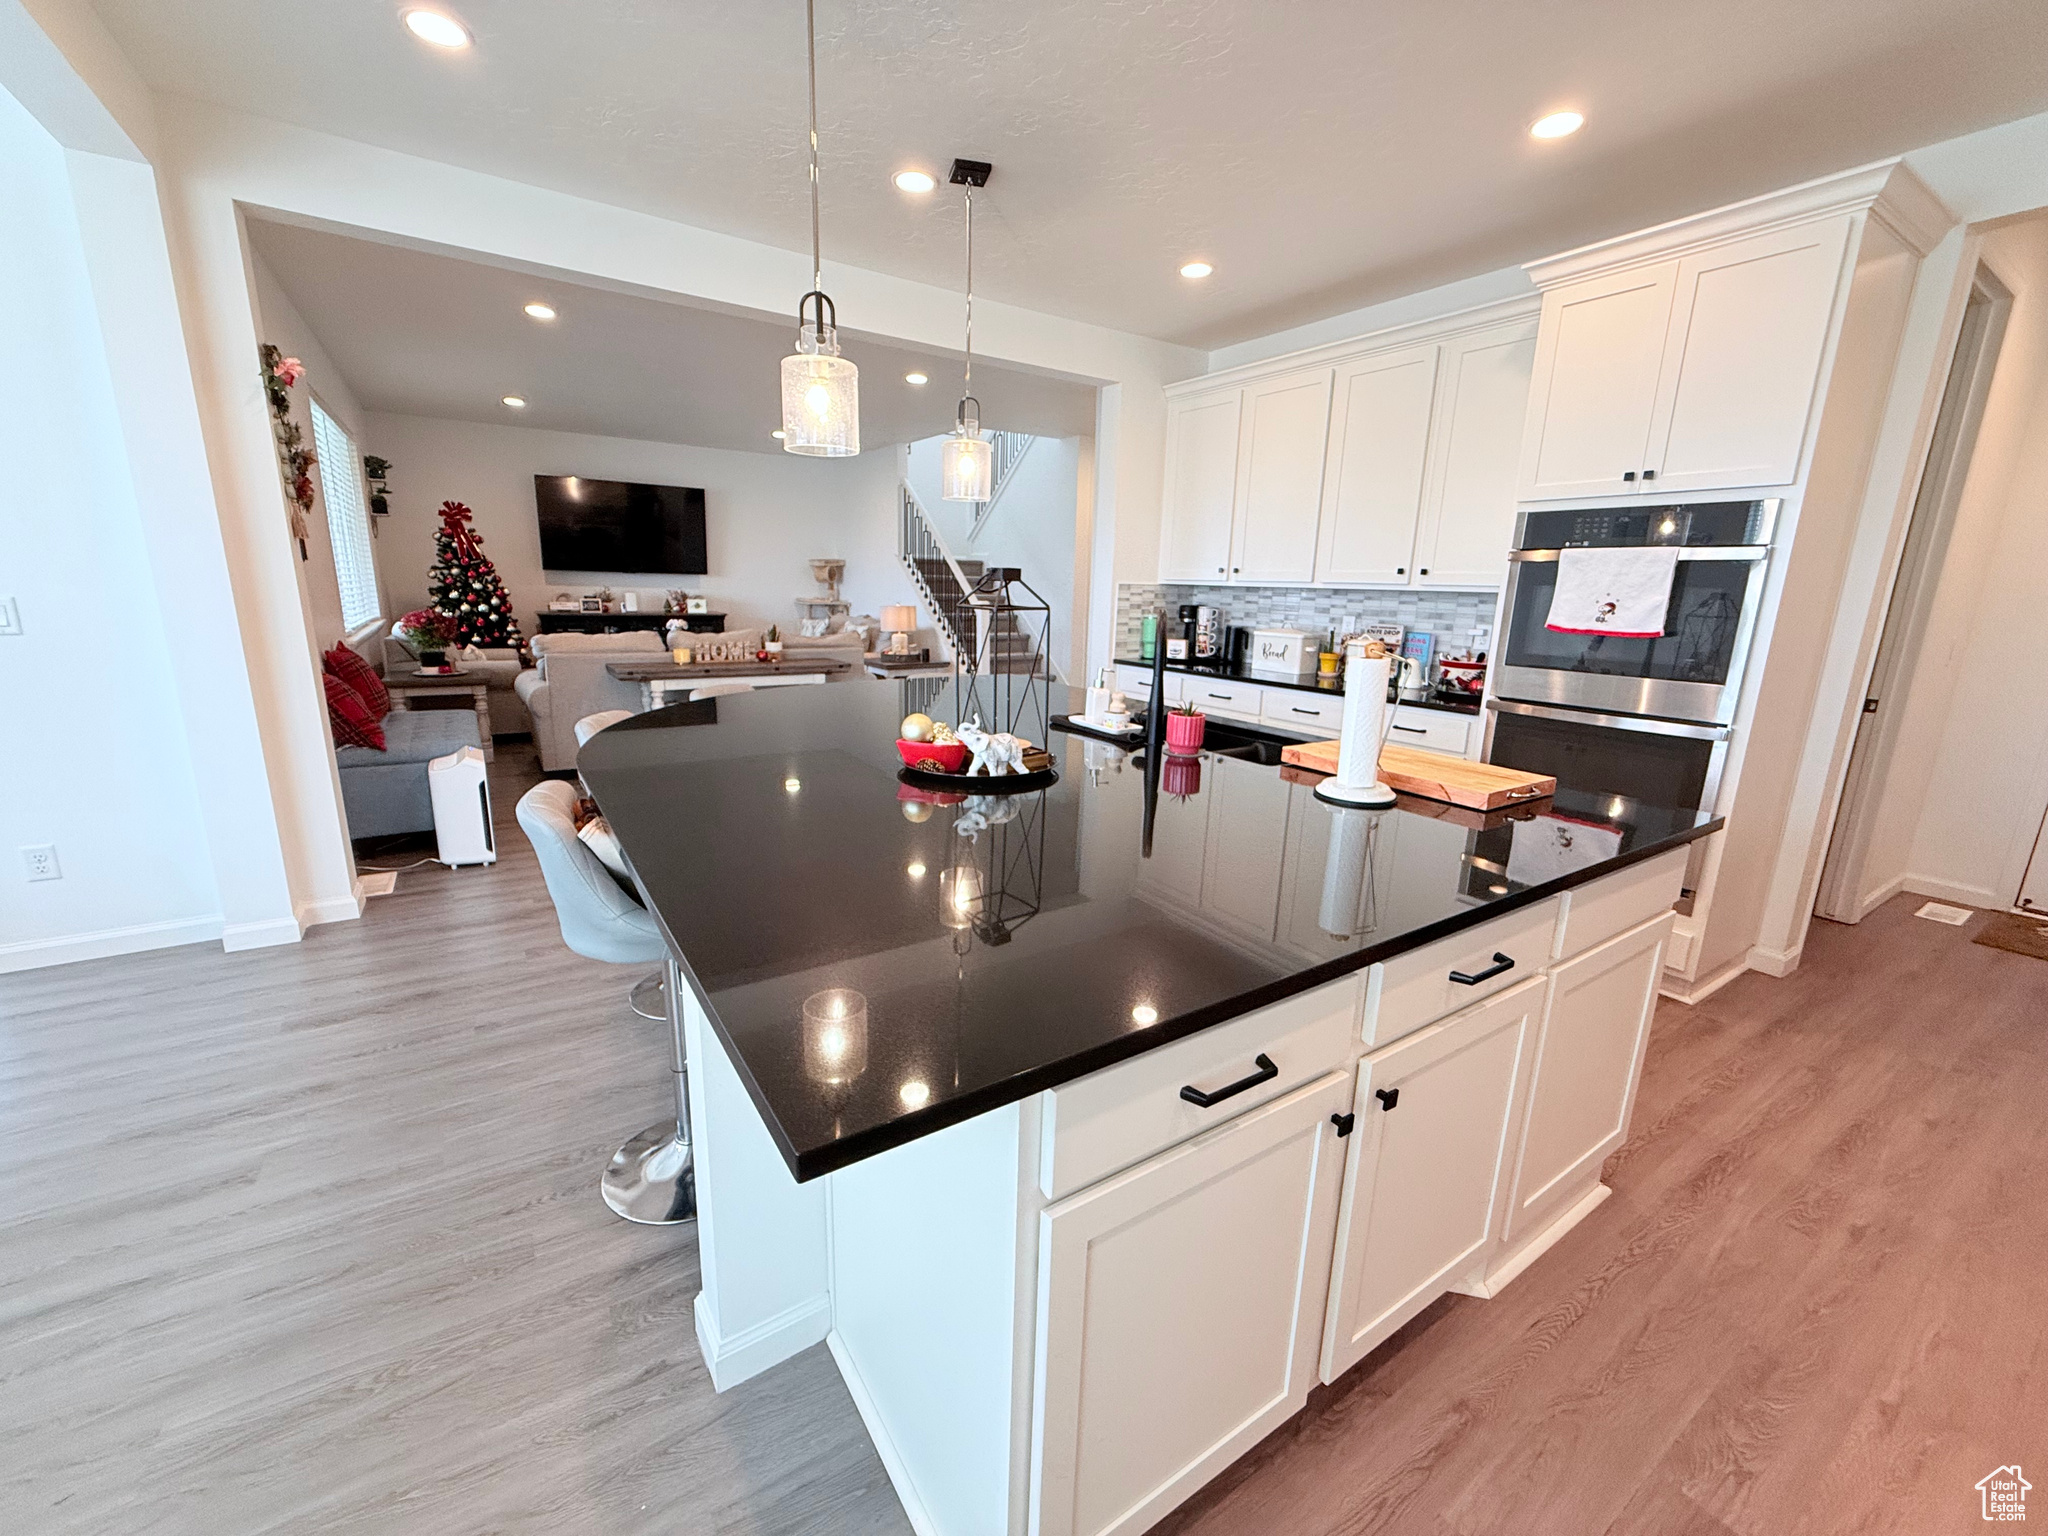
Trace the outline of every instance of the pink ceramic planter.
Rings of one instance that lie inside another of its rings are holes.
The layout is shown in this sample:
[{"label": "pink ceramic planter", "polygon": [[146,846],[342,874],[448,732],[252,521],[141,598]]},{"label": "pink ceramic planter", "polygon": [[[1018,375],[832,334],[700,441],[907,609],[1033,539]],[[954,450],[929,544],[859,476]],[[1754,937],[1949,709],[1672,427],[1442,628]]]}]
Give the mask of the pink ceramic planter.
[{"label": "pink ceramic planter", "polygon": [[1193,754],[1200,750],[1205,734],[1206,716],[1200,712],[1192,714],[1168,713],[1166,720],[1166,743],[1169,750],[1183,754]]}]

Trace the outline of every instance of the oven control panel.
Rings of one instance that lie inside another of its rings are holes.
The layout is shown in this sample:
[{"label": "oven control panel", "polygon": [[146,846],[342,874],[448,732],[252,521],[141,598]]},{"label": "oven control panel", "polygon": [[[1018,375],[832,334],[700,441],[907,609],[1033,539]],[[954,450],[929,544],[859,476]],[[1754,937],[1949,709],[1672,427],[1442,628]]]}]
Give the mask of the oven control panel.
[{"label": "oven control panel", "polygon": [[1725,502],[1648,506],[1638,504],[1584,509],[1532,510],[1524,513],[1517,548],[1524,550],[1674,546],[1734,547],[1769,543],[1772,502]]}]

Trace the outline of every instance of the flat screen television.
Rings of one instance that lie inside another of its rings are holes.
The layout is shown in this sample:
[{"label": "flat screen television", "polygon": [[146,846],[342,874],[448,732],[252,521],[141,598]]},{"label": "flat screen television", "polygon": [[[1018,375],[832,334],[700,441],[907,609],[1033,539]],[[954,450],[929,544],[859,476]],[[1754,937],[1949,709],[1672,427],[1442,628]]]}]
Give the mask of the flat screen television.
[{"label": "flat screen television", "polygon": [[550,571],[664,574],[706,574],[708,570],[703,489],[614,481],[577,476],[534,476],[543,568]]}]

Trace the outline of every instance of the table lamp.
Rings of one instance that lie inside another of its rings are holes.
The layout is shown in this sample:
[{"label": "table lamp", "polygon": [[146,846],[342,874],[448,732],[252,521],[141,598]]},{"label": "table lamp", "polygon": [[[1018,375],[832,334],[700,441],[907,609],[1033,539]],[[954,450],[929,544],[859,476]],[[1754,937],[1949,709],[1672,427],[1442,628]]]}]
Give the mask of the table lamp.
[{"label": "table lamp", "polygon": [[907,656],[910,652],[912,635],[917,623],[917,609],[912,605],[884,605],[881,616],[882,626],[887,635],[884,651],[893,656]]}]

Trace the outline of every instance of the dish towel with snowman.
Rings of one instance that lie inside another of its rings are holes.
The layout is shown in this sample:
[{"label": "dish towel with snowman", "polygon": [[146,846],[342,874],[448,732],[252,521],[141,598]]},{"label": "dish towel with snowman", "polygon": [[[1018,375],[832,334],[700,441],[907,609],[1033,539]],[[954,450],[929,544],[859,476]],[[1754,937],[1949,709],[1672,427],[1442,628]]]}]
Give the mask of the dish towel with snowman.
[{"label": "dish towel with snowman", "polygon": [[1546,625],[1552,631],[1650,639],[1664,634],[1679,554],[1677,547],[1648,548],[1568,548],[1560,551],[1556,583]]}]

